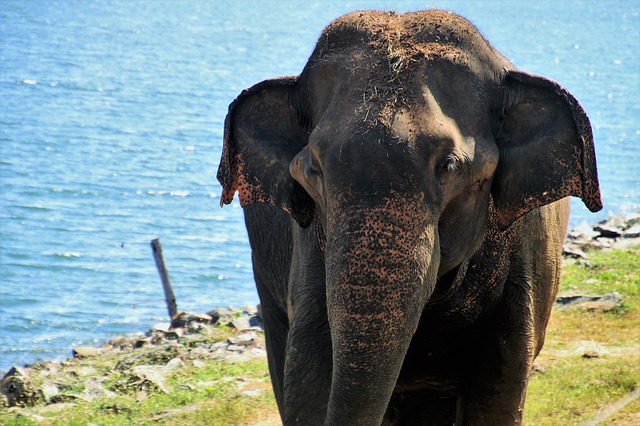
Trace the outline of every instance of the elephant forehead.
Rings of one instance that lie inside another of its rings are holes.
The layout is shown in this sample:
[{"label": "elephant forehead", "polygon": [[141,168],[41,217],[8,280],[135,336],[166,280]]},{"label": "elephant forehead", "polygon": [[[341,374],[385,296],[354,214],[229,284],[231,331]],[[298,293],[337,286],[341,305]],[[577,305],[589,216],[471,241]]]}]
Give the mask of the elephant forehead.
[{"label": "elephant forehead", "polygon": [[325,29],[301,77],[301,91],[310,90],[310,98],[316,100],[310,115],[318,119],[335,105],[336,98],[350,103],[349,108],[358,118],[358,126],[368,130],[377,127],[387,132],[392,128],[396,112],[403,107],[424,104],[426,111],[432,110],[438,112],[438,102],[424,102],[423,86],[444,86],[435,97],[439,100],[446,96],[452,99],[447,106],[449,114],[458,107],[462,115],[473,116],[464,109],[478,110],[478,98],[486,91],[477,89],[490,81],[498,81],[503,69],[501,58],[470,23],[457,15],[439,11],[426,11],[400,15],[374,11],[352,13],[336,20]]},{"label": "elephant forehead", "polygon": [[427,136],[430,141],[449,141],[455,144],[462,142],[462,134],[458,125],[455,119],[447,115],[442,109],[430,90],[427,86],[420,86],[421,93],[419,93],[416,100],[410,107],[391,108],[381,113],[389,117],[391,132],[394,137],[398,139],[407,141],[412,145],[421,136]]},{"label": "elephant forehead", "polygon": [[467,51],[487,59],[494,54],[488,43],[471,23],[462,17],[453,13],[439,10],[428,10],[403,14],[397,14],[393,12],[360,11],[345,15],[337,19],[325,28],[318,44],[320,52],[338,51],[356,46],[363,46],[379,57],[386,57],[391,64],[392,71],[399,72],[411,65],[411,59],[418,56],[424,58],[442,58],[459,63],[468,63]]}]

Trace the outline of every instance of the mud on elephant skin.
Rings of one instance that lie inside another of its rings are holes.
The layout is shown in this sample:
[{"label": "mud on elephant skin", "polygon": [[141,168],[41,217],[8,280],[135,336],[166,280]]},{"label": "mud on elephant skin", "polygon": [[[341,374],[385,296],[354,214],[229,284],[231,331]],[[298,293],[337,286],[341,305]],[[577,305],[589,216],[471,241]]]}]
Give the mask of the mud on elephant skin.
[{"label": "mud on elephant skin", "polygon": [[515,69],[466,19],[448,12],[431,10],[404,14],[369,11],[345,15],[326,27],[301,75],[264,81],[241,93],[231,105],[225,122],[224,146],[218,177],[223,187],[222,203],[229,204],[238,191],[250,239],[255,280],[262,304],[270,372],[283,424],[457,424],[520,424],[531,363],[540,351],[560,276],[561,252],[568,219],[568,196],[579,196],[592,212],[601,208],[590,120],[574,97],[556,82]]}]

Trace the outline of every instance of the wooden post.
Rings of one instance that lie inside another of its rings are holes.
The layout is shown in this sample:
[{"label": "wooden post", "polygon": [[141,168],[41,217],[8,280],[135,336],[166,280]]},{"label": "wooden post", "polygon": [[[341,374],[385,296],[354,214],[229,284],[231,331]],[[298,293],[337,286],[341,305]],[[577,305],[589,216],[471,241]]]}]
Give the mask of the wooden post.
[{"label": "wooden post", "polygon": [[161,243],[159,238],[158,238],[151,241],[151,245],[156,266],[162,282],[170,320],[177,314],[177,306],[170,279],[164,260]]}]

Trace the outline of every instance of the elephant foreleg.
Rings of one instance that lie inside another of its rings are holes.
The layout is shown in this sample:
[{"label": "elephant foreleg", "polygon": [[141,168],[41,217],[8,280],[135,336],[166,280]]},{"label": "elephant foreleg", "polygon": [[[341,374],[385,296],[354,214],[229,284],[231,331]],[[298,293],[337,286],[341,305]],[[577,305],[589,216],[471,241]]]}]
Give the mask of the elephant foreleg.
[{"label": "elephant foreleg", "polygon": [[476,372],[471,374],[461,383],[458,401],[457,418],[455,424],[460,426],[467,425],[521,425],[528,379],[533,359],[531,352],[532,345],[526,344],[521,336],[503,336],[494,341],[491,347],[483,347],[481,353],[476,354],[478,358],[476,363],[471,363],[467,366]]},{"label": "elephant foreleg", "polygon": [[[305,315],[294,320],[289,334],[284,384],[285,400],[285,415],[283,420],[285,425],[316,425],[323,424],[326,414],[331,384],[331,375],[332,369],[330,332],[326,317]],[[316,310],[316,315],[321,313],[316,304],[312,310]],[[307,305],[307,315],[311,305]]]},{"label": "elephant foreleg", "polygon": [[318,233],[322,231],[315,225],[307,229],[297,229],[295,241],[300,245],[293,260],[290,279],[289,300],[290,331],[288,336],[284,377],[284,412],[283,421],[285,425],[310,425],[323,424],[326,414],[331,384],[332,366],[332,346],[329,325],[327,316],[325,276],[324,262],[321,258],[321,249],[316,243]]}]

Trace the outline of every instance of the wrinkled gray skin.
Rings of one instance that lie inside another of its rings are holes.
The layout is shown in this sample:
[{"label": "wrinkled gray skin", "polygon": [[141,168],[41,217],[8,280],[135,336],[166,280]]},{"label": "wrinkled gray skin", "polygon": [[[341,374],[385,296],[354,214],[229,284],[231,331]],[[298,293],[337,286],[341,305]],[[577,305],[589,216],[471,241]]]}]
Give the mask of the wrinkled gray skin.
[{"label": "wrinkled gray skin", "polygon": [[225,126],[225,144],[218,177],[224,188],[222,203],[229,203],[239,191],[252,249],[255,277],[262,307],[271,377],[283,424],[394,424],[519,425],[531,366],[540,349],[560,278],[561,250],[568,219],[568,195],[579,196],[593,212],[601,208],[590,122],[578,103],[564,88],[546,78],[518,71],[462,17],[437,10],[409,14],[358,12],[343,17],[327,26],[301,75],[265,81],[243,92],[231,105]]}]

